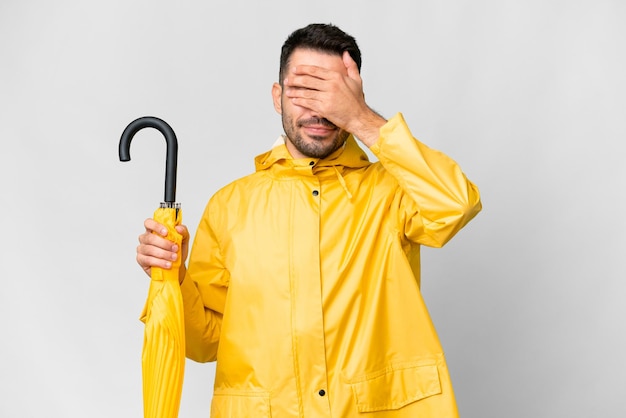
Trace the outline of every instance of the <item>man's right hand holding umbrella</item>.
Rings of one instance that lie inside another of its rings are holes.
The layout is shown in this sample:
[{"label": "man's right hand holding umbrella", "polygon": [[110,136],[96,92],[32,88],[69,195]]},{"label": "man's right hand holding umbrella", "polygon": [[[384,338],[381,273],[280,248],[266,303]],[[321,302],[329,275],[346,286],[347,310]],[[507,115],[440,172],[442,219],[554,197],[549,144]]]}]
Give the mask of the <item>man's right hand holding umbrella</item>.
[{"label": "man's right hand holding umbrella", "polygon": [[[137,248],[137,262],[150,277],[152,267],[159,267],[167,270],[171,268],[173,262],[177,257],[177,245],[165,238],[167,235],[167,228],[153,219],[149,218],[144,221],[145,232],[139,236],[139,244]],[[189,233],[186,225],[178,225],[176,228],[177,232],[182,235],[181,262],[179,273],[179,283],[182,283],[186,272],[185,263],[188,253]]]}]

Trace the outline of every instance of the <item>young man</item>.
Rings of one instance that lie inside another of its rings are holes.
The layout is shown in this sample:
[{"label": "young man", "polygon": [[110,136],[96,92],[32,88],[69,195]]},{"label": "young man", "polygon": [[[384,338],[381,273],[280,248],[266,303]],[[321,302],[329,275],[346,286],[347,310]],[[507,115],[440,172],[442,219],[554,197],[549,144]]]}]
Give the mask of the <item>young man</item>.
[{"label": "young man", "polygon": [[[400,113],[385,121],[365,103],[360,75],[361,54],[354,39],[333,25],[310,25],[291,34],[281,50],[280,82],[273,85],[272,94],[276,111],[281,114],[285,133],[269,152],[256,157],[256,172],[224,187],[210,199],[196,234],[188,268],[182,268],[180,278],[185,310],[187,357],[202,362],[217,360],[212,417],[458,417],[444,354],[420,293],[419,246],[441,247],[481,210],[479,192],[453,160],[414,139]],[[147,219],[136,259],[148,274],[152,266],[168,268],[178,249],[162,237],[162,226]],[[380,162],[370,163],[355,138],[370,149]],[[189,235],[185,227],[178,227],[184,238],[182,252],[185,259]]]}]

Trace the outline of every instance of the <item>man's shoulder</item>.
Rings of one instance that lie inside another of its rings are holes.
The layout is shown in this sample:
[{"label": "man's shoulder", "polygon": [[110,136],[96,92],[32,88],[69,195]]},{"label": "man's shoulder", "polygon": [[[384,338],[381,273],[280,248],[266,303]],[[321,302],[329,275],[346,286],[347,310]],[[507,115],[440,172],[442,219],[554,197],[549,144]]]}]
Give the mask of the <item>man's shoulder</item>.
[{"label": "man's shoulder", "polygon": [[235,195],[249,194],[249,192],[255,189],[262,181],[263,174],[258,172],[254,172],[234,180],[217,190],[211,198],[211,200],[228,200]]}]

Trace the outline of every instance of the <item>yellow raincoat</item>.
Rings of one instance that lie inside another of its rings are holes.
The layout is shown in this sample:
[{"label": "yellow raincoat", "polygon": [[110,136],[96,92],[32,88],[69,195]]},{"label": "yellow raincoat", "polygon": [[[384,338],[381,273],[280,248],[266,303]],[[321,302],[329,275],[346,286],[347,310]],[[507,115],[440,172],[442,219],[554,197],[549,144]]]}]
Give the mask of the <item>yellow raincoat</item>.
[{"label": "yellow raincoat", "polygon": [[211,417],[377,417],[446,418],[458,415],[443,351],[419,290],[420,244],[440,248],[481,209],[478,189],[468,181],[457,164],[442,153],[430,149],[413,138],[400,113],[381,128],[381,137],[371,149],[380,162],[372,164],[351,136],[344,147],[325,159],[292,159],[283,143],[256,158],[256,172],[221,189],[209,202],[198,228],[182,290],[184,301],[188,358],[203,362],[217,360]]}]

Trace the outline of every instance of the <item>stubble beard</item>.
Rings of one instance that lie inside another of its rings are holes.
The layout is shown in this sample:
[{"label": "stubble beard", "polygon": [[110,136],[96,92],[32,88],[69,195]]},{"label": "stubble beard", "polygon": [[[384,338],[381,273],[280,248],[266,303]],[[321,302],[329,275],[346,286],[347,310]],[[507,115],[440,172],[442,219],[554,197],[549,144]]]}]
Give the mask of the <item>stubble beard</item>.
[{"label": "stubble beard", "polygon": [[327,144],[322,142],[327,137],[313,136],[308,136],[314,141],[306,141],[303,137],[299,129],[307,125],[312,124],[324,125],[328,127],[337,128],[334,124],[323,118],[313,118],[294,122],[292,118],[284,114],[282,120],[285,133],[296,149],[302,154],[310,158],[318,158],[323,159],[330,155],[342,146],[350,133],[339,128],[335,132],[333,141]]}]

